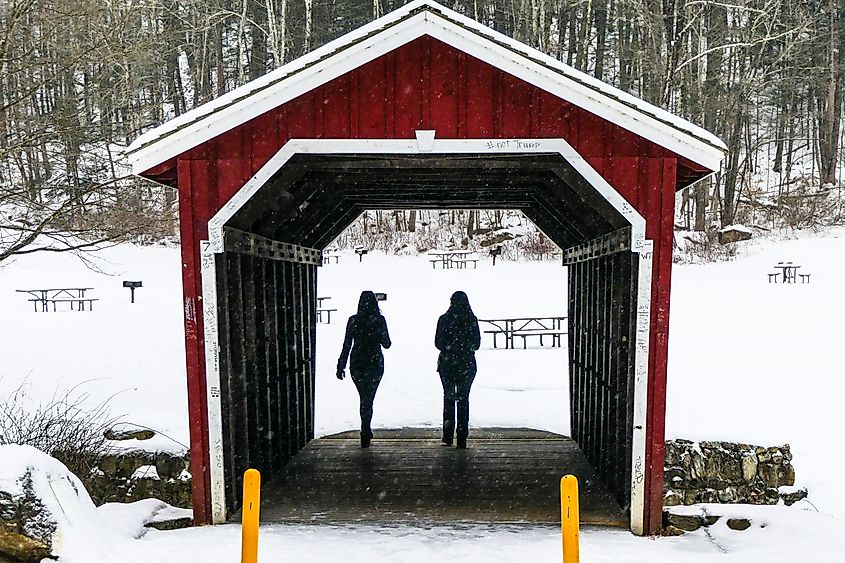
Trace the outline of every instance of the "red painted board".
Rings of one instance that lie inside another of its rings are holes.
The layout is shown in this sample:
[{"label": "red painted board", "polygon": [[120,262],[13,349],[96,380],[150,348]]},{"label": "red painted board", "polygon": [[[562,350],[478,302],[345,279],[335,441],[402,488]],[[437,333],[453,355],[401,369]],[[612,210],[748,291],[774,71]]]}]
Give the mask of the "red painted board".
[{"label": "red painted board", "polygon": [[196,252],[198,244],[194,237],[193,176],[191,168],[192,161],[179,159],[178,166],[180,181],[180,227],[182,258],[184,320],[188,395],[192,488],[194,519],[195,524],[210,524],[210,487],[208,434],[206,429],[207,411],[200,397],[204,397],[203,378],[200,373],[203,354],[199,340],[197,318],[196,314],[198,270],[196,262]]}]

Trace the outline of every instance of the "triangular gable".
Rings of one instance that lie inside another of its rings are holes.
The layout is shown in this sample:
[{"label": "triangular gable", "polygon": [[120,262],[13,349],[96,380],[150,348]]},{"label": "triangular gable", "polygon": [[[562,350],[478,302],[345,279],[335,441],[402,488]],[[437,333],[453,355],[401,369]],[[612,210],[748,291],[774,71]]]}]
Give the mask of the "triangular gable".
[{"label": "triangular gable", "polygon": [[366,25],[268,74],[188,112],[140,136],[126,149],[134,172],[139,174],[400,47],[420,37],[427,35],[499,68],[503,71],[671,151],[707,170],[717,170],[726,147],[719,139],[702,128],[568,66],[555,59],[429,0],[417,0]]}]

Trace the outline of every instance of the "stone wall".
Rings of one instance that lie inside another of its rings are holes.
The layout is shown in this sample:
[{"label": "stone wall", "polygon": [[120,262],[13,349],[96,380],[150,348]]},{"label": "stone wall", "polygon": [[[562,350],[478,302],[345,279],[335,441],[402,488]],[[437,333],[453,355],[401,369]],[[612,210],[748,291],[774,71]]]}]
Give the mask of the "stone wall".
[{"label": "stone wall", "polygon": [[766,447],[738,443],[709,441],[694,442],[687,440],[677,439],[666,442],[665,474],[664,487],[665,493],[664,506],[690,505],[696,503],[725,503],[776,504],[782,500],[788,505],[806,497],[806,489],[795,489],[795,472],[789,445]]},{"label": "stone wall", "polygon": [[[138,450],[127,450],[102,456],[90,474],[78,476],[85,486],[95,504],[99,505],[109,502],[132,502],[147,498],[156,498],[176,507],[190,508],[192,504],[190,463],[188,454],[181,455],[163,452],[149,452]],[[61,459],[61,455],[57,453],[56,458]]]}]

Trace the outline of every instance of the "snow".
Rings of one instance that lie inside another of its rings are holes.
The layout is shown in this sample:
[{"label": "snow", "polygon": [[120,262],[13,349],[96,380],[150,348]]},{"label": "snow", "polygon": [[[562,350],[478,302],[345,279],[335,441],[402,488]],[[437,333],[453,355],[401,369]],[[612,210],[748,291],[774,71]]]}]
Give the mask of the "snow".
[{"label": "snow", "polygon": [[[807,487],[810,498],[791,507],[701,506],[689,509],[751,517],[752,528],[742,533],[727,529],[723,522],[679,538],[639,539],[622,530],[585,529],[582,534],[582,552],[588,561],[781,561],[839,561],[845,522],[845,491],[840,483],[845,454],[838,442],[844,384],[839,354],[845,324],[845,228],[818,233],[798,231],[785,240],[757,239],[736,243],[737,257],[730,262],[675,265],[673,277],[666,437],[736,441],[766,445],[791,444],[799,487]],[[112,410],[128,420],[161,431],[177,441],[160,436],[133,446],[178,448],[188,442],[182,323],[181,274],[178,249],[122,246],[104,250],[95,261],[104,274],[89,270],[72,256],[28,256],[0,268],[0,358],[0,396],[25,383],[33,401],[79,383],[95,402],[111,397]],[[353,253],[343,253],[338,264],[324,265],[319,274],[319,294],[331,296],[332,324],[318,327],[317,434],[324,435],[358,427],[357,397],[351,381],[333,377],[347,315],[353,313],[362,289],[386,292],[389,299],[381,304],[395,345],[385,352],[386,372],[375,403],[375,427],[439,426],[441,388],[435,369],[434,327],[453,290],[466,290],[478,317],[566,314],[565,270],[553,262],[480,261],[477,270],[432,270],[427,257],[366,255],[361,263]],[[308,560],[389,561],[559,560],[560,538],[556,528],[460,525],[427,527],[268,526],[262,529],[261,560],[275,560],[279,553],[293,553]],[[485,334],[471,400],[471,425],[531,427],[568,433],[566,349],[493,350]],[[148,533],[139,540],[132,539],[149,511],[136,506],[107,541],[80,533],[77,552],[66,551],[61,562],[133,561],[236,560],[241,530],[235,526]],[[93,312],[33,313],[28,302],[13,289],[53,286],[94,286],[98,301]],[[767,275],[779,261],[801,265],[799,272],[812,274],[810,284],[769,284]],[[144,287],[136,292],[136,305],[130,305],[121,279],[143,279]],[[12,474],[14,462],[0,454],[0,478]],[[98,509],[116,523],[121,506]]]},{"label": "snow", "polygon": [[[845,452],[838,440],[838,428],[843,424],[841,398],[845,393],[841,360],[842,337],[845,332],[845,228],[821,234],[799,233],[791,241],[752,240],[738,243],[740,256],[733,261],[702,265],[686,265],[674,267],[670,321],[669,368],[667,395],[667,438],[681,437],[697,440],[725,440],[766,445],[791,444],[798,484],[808,488],[811,501],[821,510],[845,519],[845,490],[841,485],[841,469],[845,464]],[[769,284],[767,275],[779,261],[800,265],[799,273],[811,273],[810,283]]]},{"label": "snow", "polygon": [[96,545],[95,539],[100,532],[103,523],[97,510],[79,479],[74,475],[60,462],[32,447],[11,444],[0,446],[0,491],[5,491],[15,497],[23,494],[23,477],[27,472],[31,477],[31,493],[42,502],[43,507],[40,513],[28,516],[45,525],[55,524],[52,545],[54,554],[66,551],[86,551],[92,545]]},{"label": "snow", "polygon": [[724,227],[719,230],[719,232],[724,232],[737,231],[746,233],[753,234],[752,230],[744,225],[733,224]]},{"label": "snow", "polygon": [[[365,289],[387,293],[387,300],[379,303],[387,322],[393,346],[385,352],[385,373],[374,404],[374,428],[405,426],[439,427],[442,407],[442,388],[436,369],[437,351],[434,347],[434,333],[438,317],[447,310],[451,294],[458,289],[466,291],[476,314],[481,320],[525,316],[566,316],[565,269],[555,262],[534,263],[530,266],[499,260],[494,268],[489,260],[479,262],[477,269],[433,269],[427,257],[389,257],[379,253],[367,254],[361,263],[353,253],[344,253],[337,264],[324,266],[318,276],[318,295],[331,297],[323,306],[339,309],[332,316],[332,324],[318,326],[316,401],[316,433],[324,435],[360,427],[357,392],[351,380],[338,381],[334,375],[348,316],[355,313],[360,292]],[[569,417],[560,413],[568,406],[567,356],[564,348],[539,348],[537,339],[529,340],[527,351],[492,349],[492,335],[482,333],[482,349],[477,355],[479,372],[472,389],[471,401],[472,425],[530,427],[568,434]]]},{"label": "snow", "polygon": [[[187,396],[182,315],[181,260],[177,248],[122,245],[84,256],[92,263],[90,268],[73,254],[34,254],[0,264],[0,358],[0,400],[22,385],[34,406],[73,388],[73,395],[90,394],[91,402],[108,401],[112,415],[138,426],[155,428],[157,435],[151,440],[115,442],[122,447],[151,450],[185,451],[189,442],[186,409]],[[92,287],[87,296],[98,298],[91,311],[34,312],[27,296],[14,290],[55,287]],[[135,304],[130,303],[129,290],[122,287],[122,280],[143,281],[144,286],[135,291]]]},{"label": "snow", "polygon": [[[316,562],[377,563],[448,561],[453,562],[472,562],[561,561],[561,533],[558,527],[465,525],[424,527],[392,526],[268,525],[261,528],[259,543],[259,562],[271,562],[295,554],[297,560]],[[841,553],[831,550],[833,542],[843,531],[841,522],[828,516],[779,507],[751,507],[752,527],[744,532],[729,530],[722,519],[709,528],[673,538],[638,538],[623,530],[591,528],[582,528],[580,536],[582,560],[594,563],[640,562],[667,563],[678,561],[702,563],[734,561],[746,563],[763,562],[812,561],[816,563],[833,563],[841,560]],[[130,563],[200,561],[207,563],[228,563],[239,560],[241,527],[228,525],[166,532],[151,530],[138,542],[122,542],[120,549],[97,553],[88,552],[61,557],[60,563]]]},{"label": "snow", "polygon": [[131,476],[131,480],[144,479],[160,480],[157,469],[155,465],[142,465],[136,469]]}]

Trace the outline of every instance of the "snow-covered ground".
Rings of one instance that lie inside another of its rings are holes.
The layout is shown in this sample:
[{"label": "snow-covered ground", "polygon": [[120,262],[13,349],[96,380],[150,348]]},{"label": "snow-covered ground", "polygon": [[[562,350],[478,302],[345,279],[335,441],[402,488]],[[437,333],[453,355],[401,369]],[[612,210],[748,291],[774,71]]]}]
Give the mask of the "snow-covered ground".
[{"label": "snow-covered ground", "polygon": [[[266,563],[295,559],[299,561],[358,563],[503,562],[561,562],[561,531],[556,527],[463,525],[426,527],[393,527],[312,525],[284,526],[262,526],[259,541],[259,562]],[[841,561],[842,522],[823,515],[778,507],[752,507],[743,513],[756,518],[753,527],[743,532],[729,530],[723,521],[711,526],[707,533],[701,530],[674,538],[638,538],[623,530],[588,528],[581,530],[580,541],[581,560],[587,563],[673,563],[678,562],[715,563],[727,560],[745,563],[783,563],[790,562],[837,563]],[[139,541],[129,539],[112,542],[107,549],[62,557],[59,563],[123,563],[174,562],[232,563],[240,558],[241,527],[228,525],[167,532],[151,531]]]},{"label": "snow-covered ground", "polygon": [[[22,387],[32,403],[48,401],[56,394],[71,389],[74,396],[89,394],[91,402],[108,401],[112,414],[135,424],[156,429],[160,435],[143,445],[150,448],[180,450],[188,445],[184,339],[182,319],[181,259],[177,248],[147,247],[121,245],[85,255],[85,262],[70,254],[38,254],[22,257],[0,266],[0,397]],[[94,288],[85,295],[98,299],[90,312],[70,311],[67,303],[58,305],[60,312],[34,313],[30,295],[15,292],[19,290],[69,287]],[[129,290],[121,286],[123,280],[142,281],[144,286],[135,291],[135,304],[130,304]]]},{"label": "snow-covered ground", "polygon": [[[798,233],[792,240],[743,242],[737,259],[726,263],[675,266],[673,278],[667,423],[667,436],[792,445],[798,484],[809,487],[812,506],[741,508],[756,519],[751,531],[731,532],[723,524],[679,538],[639,539],[618,531],[585,530],[582,552],[588,561],[709,561],[729,554],[739,561],[838,561],[845,524],[845,494],[839,481],[845,455],[837,440],[844,419],[839,405],[845,389],[840,361],[845,322],[845,228],[818,234]],[[25,384],[34,401],[77,383],[96,400],[109,399],[113,413],[169,436],[149,445],[176,448],[188,442],[182,330],[180,262],[177,249],[121,246],[101,252],[95,263],[106,273],[92,272],[71,256],[28,256],[0,268],[0,395]],[[386,352],[386,373],[375,404],[375,426],[439,425],[441,390],[435,369],[434,327],[453,290],[466,290],[478,317],[566,314],[565,270],[555,263],[480,263],[477,270],[433,270],[425,257],[389,257],[373,253],[360,263],[353,254],[321,269],[319,293],[333,297],[325,305],[338,309],[329,325],[321,325],[318,332],[317,428],[320,435],[357,427],[357,399],[352,382],[335,380],[334,369],[346,316],[353,313],[362,288],[388,293],[382,306],[395,346]],[[263,535],[262,557],[269,562],[279,553],[296,553],[310,560],[382,561],[475,560],[514,561],[530,557],[559,560],[559,535],[555,529],[466,527],[409,528],[269,527]],[[492,350],[486,334],[471,399],[473,426],[524,426],[568,432],[566,353],[564,349]],[[222,528],[150,533],[115,552],[89,553],[66,561],[186,560],[231,561],[237,557],[238,528]],[[12,290],[87,285],[99,299],[92,312],[34,313],[26,298]],[[781,261],[792,261],[812,275],[810,284],[770,285],[766,276]],[[133,306],[120,282],[125,279],[144,280]]]}]

